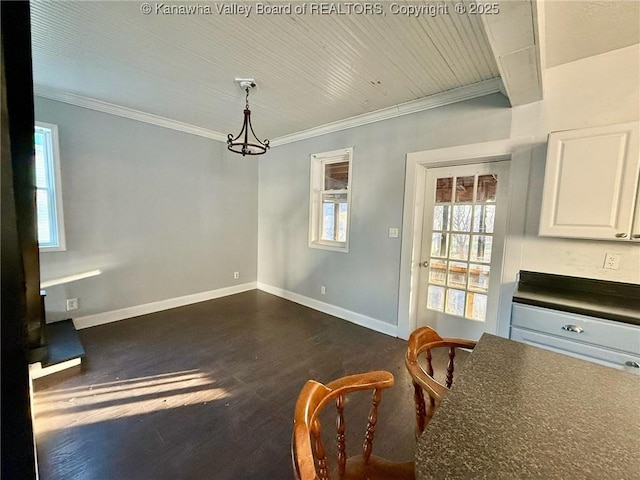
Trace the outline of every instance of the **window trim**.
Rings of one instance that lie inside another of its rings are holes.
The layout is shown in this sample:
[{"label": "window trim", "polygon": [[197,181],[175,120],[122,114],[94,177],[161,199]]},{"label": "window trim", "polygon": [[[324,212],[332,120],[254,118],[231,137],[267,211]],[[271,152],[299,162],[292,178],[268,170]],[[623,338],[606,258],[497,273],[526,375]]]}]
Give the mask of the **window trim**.
[{"label": "window trim", "polygon": [[57,244],[53,245],[42,245],[38,242],[39,249],[41,253],[50,252],[66,251],[66,240],[64,224],[64,217],[62,196],[60,162],[58,125],[36,121],[34,126],[51,131],[51,144],[53,175],[53,181],[51,186],[53,190],[54,206],[54,217],[57,236]]},{"label": "window trim", "polygon": [[[309,237],[308,246],[311,248],[322,249],[344,253],[348,253],[349,247],[351,217],[352,173],[353,147],[319,153],[310,155],[310,194],[309,217]],[[347,193],[347,214],[346,237],[344,242],[325,240],[321,239],[322,207],[322,195],[329,191],[323,190],[324,170],[325,165],[347,161],[349,165],[347,188],[342,190],[332,190],[331,193]]]}]

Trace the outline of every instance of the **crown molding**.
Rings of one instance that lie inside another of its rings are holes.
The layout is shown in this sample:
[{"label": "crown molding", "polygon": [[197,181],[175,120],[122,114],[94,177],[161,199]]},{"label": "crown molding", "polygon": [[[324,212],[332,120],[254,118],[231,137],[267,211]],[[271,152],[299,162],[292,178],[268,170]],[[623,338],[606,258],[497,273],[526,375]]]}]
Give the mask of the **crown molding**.
[{"label": "crown molding", "polygon": [[500,78],[496,77],[491,79],[469,85],[401,104],[316,127],[276,138],[271,141],[271,146],[278,146],[335,132],[397,117],[411,114],[474,98],[500,92],[502,88],[502,82]]},{"label": "crown molding", "polygon": [[[272,139],[270,143],[272,147],[278,146],[335,132],[397,117],[411,114],[486,95],[501,92],[503,87],[501,79],[498,77],[401,104],[316,127]],[[114,104],[40,85],[34,85],[34,95],[122,117],[200,136],[223,142],[227,142],[227,136],[222,133],[148,113]]]},{"label": "crown molding", "polygon": [[34,85],[34,95],[93,110],[126,118],[150,124],[216,140],[223,142],[227,142],[227,136],[222,133],[148,113],[141,111],[118,105],[48,87],[41,85]]}]

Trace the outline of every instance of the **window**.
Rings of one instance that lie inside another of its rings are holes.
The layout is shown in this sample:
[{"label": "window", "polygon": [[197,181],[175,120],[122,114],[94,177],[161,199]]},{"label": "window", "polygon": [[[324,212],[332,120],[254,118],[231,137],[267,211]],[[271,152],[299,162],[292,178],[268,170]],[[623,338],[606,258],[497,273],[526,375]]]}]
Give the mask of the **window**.
[{"label": "window", "polygon": [[35,161],[37,218],[38,238],[39,246],[42,251],[58,251],[65,250],[65,243],[62,204],[60,182],[60,173],[57,126],[38,122],[35,127]]},{"label": "window", "polygon": [[353,152],[352,148],[311,155],[310,204],[310,222],[309,247],[319,248],[344,252],[348,252],[349,227],[351,186],[351,164]]}]

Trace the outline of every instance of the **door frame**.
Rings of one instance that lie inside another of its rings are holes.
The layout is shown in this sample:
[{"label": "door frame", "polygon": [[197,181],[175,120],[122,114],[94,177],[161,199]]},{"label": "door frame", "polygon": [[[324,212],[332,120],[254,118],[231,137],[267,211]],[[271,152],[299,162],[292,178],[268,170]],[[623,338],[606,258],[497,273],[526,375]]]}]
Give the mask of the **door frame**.
[{"label": "door frame", "polygon": [[497,331],[491,333],[505,337],[509,336],[511,301],[521,263],[521,255],[526,223],[526,208],[530,165],[533,148],[533,137],[528,136],[410,153],[406,154],[405,184],[400,271],[398,314],[398,336],[406,340],[417,325],[417,309],[420,268],[423,218],[427,169],[436,167],[480,163],[505,160],[510,160],[510,175],[507,202],[508,208],[500,286],[497,326]]}]

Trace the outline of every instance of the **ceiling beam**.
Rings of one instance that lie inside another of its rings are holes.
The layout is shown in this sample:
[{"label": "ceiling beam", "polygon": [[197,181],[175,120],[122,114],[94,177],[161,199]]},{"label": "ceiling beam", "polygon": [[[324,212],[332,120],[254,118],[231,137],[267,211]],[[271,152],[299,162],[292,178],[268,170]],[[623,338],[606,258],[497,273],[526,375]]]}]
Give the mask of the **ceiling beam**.
[{"label": "ceiling beam", "polygon": [[499,3],[499,13],[494,15],[482,15],[481,18],[504,85],[506,95],[513,107],[538,101],[543,99],[540,35],[542,24],[539,20],[537,0],[504,0]]}]

